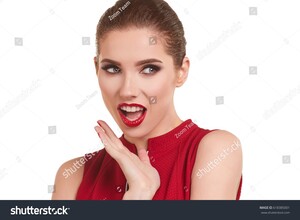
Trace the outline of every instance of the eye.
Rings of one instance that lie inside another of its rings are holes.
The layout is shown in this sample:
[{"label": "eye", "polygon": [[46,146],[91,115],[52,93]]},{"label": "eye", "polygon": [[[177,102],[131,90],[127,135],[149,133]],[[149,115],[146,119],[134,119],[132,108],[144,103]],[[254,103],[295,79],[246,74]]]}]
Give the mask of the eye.
[{"label": "eye", "polygon": [[102,66],[101,69],[111,74],[115,74],[120,72],[121,71],[120,68],[116,67],[118,66],[112,65],[105,65],[107,66]]},{"label": "eye", "polygon": [[160,67],[154,65],[151,65],[144,67],[142,71],[143,74],[148,75],[152,75],[159,71],[160,69]]}]

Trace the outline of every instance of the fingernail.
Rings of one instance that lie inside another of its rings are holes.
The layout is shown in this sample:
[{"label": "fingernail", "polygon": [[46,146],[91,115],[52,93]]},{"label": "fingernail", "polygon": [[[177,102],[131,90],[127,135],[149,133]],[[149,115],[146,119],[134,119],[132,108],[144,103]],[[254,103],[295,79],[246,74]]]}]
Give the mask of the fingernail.
[{"label": "fingernail", "polygon": [[98,131],[101,132],[105,133],[104,129],[100,126],[95,126],[94,128],[98,134]]}]

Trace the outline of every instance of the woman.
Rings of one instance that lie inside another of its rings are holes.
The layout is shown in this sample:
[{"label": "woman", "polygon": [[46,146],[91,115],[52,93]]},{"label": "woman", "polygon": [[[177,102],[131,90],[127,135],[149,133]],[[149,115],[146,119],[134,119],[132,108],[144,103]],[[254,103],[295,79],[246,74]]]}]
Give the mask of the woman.
[{"label": "woman", "polygon": [[[79,199],[130,200],[135,199],[148,200],[166,200],[233,199],[239,199],[241,190],[242,154],[240,143],[237,137],[225,130],[208,130],[200,128],[190,120],[182,121],[177,114],[174,105],[173,99],[175,88],[183,85],[187,78],[190,62],[186,56],[184,32],[182,25],[176,14],[164,0],[150,0],[146,1],[134,0],[120,0],[103,14],[97,26],[96,40],[97,50],[97,55],[94,59],[97,76],[103,99],[107,108],[124,134],[119,139],[104,121],[99,120],[95,129],[104,145],[104,150],[65,162],[59,169],[56,176],[53,199]],[[66,171],[76,163],[77,170],[66,176]]]}]

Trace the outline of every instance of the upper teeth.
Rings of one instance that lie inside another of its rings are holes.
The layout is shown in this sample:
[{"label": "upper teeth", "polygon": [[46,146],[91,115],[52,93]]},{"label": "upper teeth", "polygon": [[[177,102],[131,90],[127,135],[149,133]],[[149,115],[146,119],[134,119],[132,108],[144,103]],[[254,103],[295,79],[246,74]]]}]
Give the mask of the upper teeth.
[{"label": "upper teeth", "polygon": [[122,105],[121,110],[123,110],[127,112],[133,112],[142,111],[143,109],[143,108],[136,106],[131,106],[133,107],[129,106],[123,106]]}]

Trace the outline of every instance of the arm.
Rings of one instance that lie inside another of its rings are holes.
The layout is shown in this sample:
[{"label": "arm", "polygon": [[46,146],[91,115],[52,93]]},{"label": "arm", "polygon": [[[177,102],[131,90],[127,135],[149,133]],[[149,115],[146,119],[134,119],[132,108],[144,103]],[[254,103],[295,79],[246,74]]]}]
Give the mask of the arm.
[{"label": "arm", "polygon": [[242,172],[242,151],[239,139],[229,132],[221,130],[217,130],[206,135],[199,144],[191,179],[191,200],[235,200],[236,198]]},{"label": "arm", "polygon": [[[79,162],[81,157],[79,157],[66,162],[58,169],[55,180],[54,189],[55,189],[52,195],[52,200],[75,200],[76,198],[77,191],[82,179],[84,167],[84,165],[78,166],[78,160]],[[71,171],[72,166],[75,171],[75,172]]]}]

